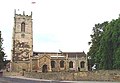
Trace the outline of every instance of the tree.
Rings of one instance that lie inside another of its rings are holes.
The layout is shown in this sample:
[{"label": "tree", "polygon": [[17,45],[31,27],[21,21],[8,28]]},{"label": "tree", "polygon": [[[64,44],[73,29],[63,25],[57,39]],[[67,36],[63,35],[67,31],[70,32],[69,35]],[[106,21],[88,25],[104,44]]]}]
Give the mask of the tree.
[{"label": "tree", "polygon": [[106,31],[105,31],[103,36],[102,37],[101,42],[99,50],[100,48],[100,50],[98,54],[101,53],[102,56],[100,65],[102,66],[99,66],[103,69],[119,69],[120,67],[120,18],[119,18],[115,20],[113,20],[111,21],[106,28]]},{"label": "tree", "polygon": [[2,44],[3,40],[1,37],[1,30],[0,32],[0,70],[4,68],[4,60],[5,52],[4,54],[2,46],[3,42]]},{"label": "tree", "polygon": [[105,31],[105,28],[108,24],[108,22],[104,22],[104,23],[99,24],[101,23],[95,24],[95,27],[94,25],[92,32],[93,30],[93,34],[89,35],[91,36],[91,42],[90,40],[89,45],[91,45],[90,50],[89,48],[88,56],[92,57],[91,58],[91,65],[92,67],[95,63],[99,63],[100,61],[101,56],[98,56],[98,52],[100,44],[101,39],[104,31]]},{"label": "tree", "polygon": [[110,23],[106,22],[105,22],[101,24],[97,24],[97,27],[95,24],[95,27],[93,29],[93,34],[91,36],[91,42],[88,43],[91,44],[90,51],[89,49],[88,56],[91,56],[91,58],[93,62],[93,63],[97,63],[100,70],[101,69],[120,69],[120,17],[117,19],[115,19],[109,22]]}]

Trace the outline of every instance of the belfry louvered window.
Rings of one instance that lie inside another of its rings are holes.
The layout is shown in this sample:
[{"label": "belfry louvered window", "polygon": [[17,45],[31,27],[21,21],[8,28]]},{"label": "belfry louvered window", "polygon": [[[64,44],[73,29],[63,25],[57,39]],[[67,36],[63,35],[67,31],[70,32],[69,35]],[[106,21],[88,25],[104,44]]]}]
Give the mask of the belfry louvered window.
[{"label": "belfry louvered window", "polygon": [[23,21],[21,24],[21,32],[25,32],[25,23]]}]

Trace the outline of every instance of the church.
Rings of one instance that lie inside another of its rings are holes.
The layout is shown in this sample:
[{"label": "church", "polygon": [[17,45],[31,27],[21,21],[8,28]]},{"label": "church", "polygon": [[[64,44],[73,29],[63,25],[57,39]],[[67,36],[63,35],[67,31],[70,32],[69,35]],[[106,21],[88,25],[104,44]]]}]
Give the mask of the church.
[{"label": "church", "polygon": [[22,70],[29,72],[34,72],[32,71],[39,72],[53,72],[70,71],[88,71],[88,67],[87,56],[84,52],[61,52],[63,51],[57,52],[37,52],[33,51],[33,26],[32,11],[30,15],[25,15],[25,13],[23,10],[23,14],[17,14],[15,9],[14,14],[14,24],[12,38],[12,46],[11,55],[12,53],[11,70],[14,71],[24,71]]}]

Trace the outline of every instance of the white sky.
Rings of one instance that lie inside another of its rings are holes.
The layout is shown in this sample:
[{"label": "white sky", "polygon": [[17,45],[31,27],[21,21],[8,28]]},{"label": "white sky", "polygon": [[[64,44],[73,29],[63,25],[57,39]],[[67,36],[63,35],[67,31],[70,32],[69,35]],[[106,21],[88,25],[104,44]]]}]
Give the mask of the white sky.
[{"label": "white sky", "polygon": [[[90,35],[92,32],[92,28],[93,28],[95,24],[104,22],[105,21],[110,21],[113,19],[119,18],[118,17],[120,13],[120,0],[1,0],[0,5],[0,11],[1,9],[0,18],[0,29],[2,32],[2,36],[4,40],[3,45],[5,52],[8,57],[9,60],[11,56],[12,42],[12,37],[14,18],[14,9],[18,10],[17,13],[21,13],[22,15],[22,11],[25,11],[26,14],[30,14],[32,10],[33,14],[33,34],[34,39],[33,42],[34,47],[34,51],[41,51],[39,52],[45,51],[58,52],[59,49],[66,52],[72,51],[73,52],[75,51],[80,52],[84,51],[87,53],[89,49],[88,42],[91,40]],[[37,3],[34,4],[31,4],[32,1]]]}]

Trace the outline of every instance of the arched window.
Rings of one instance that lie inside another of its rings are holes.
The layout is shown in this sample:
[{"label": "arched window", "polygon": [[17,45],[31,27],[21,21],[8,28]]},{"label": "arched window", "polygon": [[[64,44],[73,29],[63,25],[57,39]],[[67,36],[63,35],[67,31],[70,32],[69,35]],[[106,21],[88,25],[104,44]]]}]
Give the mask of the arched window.
[{"label": "arched window", "polygon": [[69,68],[73,68],[73,62],[71,60],[69,63]]},{"label": "arched window", "polygon": [[25,23],[23,21],[21,24],[21,32],[25,32]]},{"label": "arched window", "polygon": [[62,59],[60,62],[60,67],[63,68],[64,66],[64,61]]},{"label": "arched window", "polygon": [[55,68],[55,61],[51,61],[51,68]]},{"label": "arched window", "polygon": [[80,62],[81,69],[82,68],[86,67],[85,66],[85,62],[84,61]]}]

